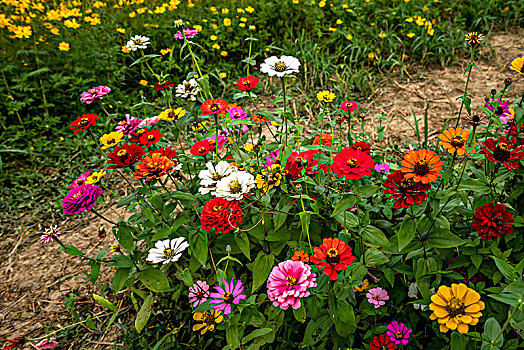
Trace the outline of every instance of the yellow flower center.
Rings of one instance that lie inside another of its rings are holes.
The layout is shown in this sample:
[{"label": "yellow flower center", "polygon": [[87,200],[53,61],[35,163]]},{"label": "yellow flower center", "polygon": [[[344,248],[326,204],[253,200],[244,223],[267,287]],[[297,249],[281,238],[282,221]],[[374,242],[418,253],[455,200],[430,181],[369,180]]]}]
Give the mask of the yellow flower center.
[{"label": "yellow flower center", "polygon": [[508,150],[508,144],[506,143],[499,143],[499,148],[503,150]]},{"label": "yellow flower center", "polygon": [[352,167],[356,165],[357,161],[355,158],[349,158],[346,162],[348,166]]},{"label": "yellow flower center", "polygon": [[463,147],[466,141],[461,135],[457,135],[452,138],[450,142],[452,146],[456,148],[460,148]]},{"label": "yellow flower center", "polygon": [[220,110],[220,106],[218,104],[214,103],[215,104],[211,104],[209,108],[211,110],[209,111],[216,112]]},{"label": "yellow flower center", "polygon": [[287,65],[286,62],[282,61],[278,61],[274,66],[274,70],[278,72],[282,72],[286,70],[287,69]]},{"label": "yellow flower center", "polygon": [[84,126],[85,126],[89,123],[89,119],[87,118],[82,118],[79,123],[79,125]]},{"label": "yellow flower center", "polygon": [[414,166],[414,172],[418,175],[424,176],[424,175],[428,174],[430,169],[429,168],[427,161],[425,159],[421,159],[417,161]]},{"label": "yellow flower center", "polygon": [[227,292],[225,292],[224,294],[223,292],[222,299],[227,303],[232,303],[234,298],[232,294]]},{"label": "yellow flower center", "polygon": [[238,181],[236,180],[234,180],[230,182],[228,186],[231,192],[234,193],[240,193],[242,191],[242,187]]},{"label": "yellow flower center", "polygon": [[154,135],[148,135],[148,137],[147,137],[149,141],[153,141],[155,139]]},{"label": "yellow flower center", "polygon": [[167,259],[171,259],[175,255],[173,250],[169,248],[165,248],[163,251],[164,255],[166,258]]},{"label": "yellow flower center", "polygon": [[296,284],[297,280],[293,277],[288,275],[286,278],[286,280],[285,285],[288,286],[292,286]]},{"label": "yellow flower center", "polygon": [[454,298],[452,299],[451,299],[446,307],[446,309],[448,312],[451,318],[452,318],[459,315],[463,315],[464,313],[465,305],[460,299]]},{"label": "yellow flower center", "polygon": [[117,154],[118,157],[123,157],[127,155],[127,151],[124,149],[122,149],[118,151]]},{"label": "yellow flower center", "polygon": [[217,212],[222,209],[222,206],[214,206],[213,209],[214,212]]}]

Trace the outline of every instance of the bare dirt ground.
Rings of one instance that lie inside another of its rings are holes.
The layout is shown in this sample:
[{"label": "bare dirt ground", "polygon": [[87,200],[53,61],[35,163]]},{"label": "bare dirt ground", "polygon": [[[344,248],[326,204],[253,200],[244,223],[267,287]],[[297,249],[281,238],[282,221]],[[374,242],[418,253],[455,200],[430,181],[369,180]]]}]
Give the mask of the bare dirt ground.
[{"label": "bare dirt ground", "polygon": [[[57,244],[40,244],[37,231],[27,235],[7,236],[3,234],[0,243],[0,325],[0,346],[6,345],[6,340],[21,337],[31,338],[45,335],[45,325],[56,329],[72,323],[70,314],[64,307],[65,297],[71,293],[77,295],[76,308],[92,305],[92,293],[98,291],[89,282],[72,276],[81,276],[82,265],[79,258],[57,252]],[[387,129],[385,141],[389,143],[404,142],[401,136],[413,139],[414,132],[398,115],[412,121],[411,106],[419,119],[421,131],[425,106],[429,103],[429,126],[432,136],[436,137],[447,119],[454,119],[461,103],[455,99],[462,94],[466,79],[463,74],[467,61],[462,64],[430,71],[409,71],[412,78],[408,80],[393,77],[377,87],[375,95],[362,103],[371,119],[368,123],[371,127],[378,122],[373,115],[383,112],[391,122]],[[524,80],[509,70],[509,62],[518,55],[524,54],[524,40],[521,35],[504,34],[491,37],[489,41],[496,55],[490,62],[477,62],[480,72],[473,70],[468,92],[473,98],[472,106],[481,105],[492,88],[499,90],[503,85],[503,79],[509,76],[515,79],[507,98],[511,100],[524,91]],[[42,225],[57,224],[62,228],[62,241],[67,244],[73,244],[89,255],[93,255],[106,246],[115,243],[112,237],[110,224],[103,222],[92,213],[86,213],[81,216]],[[83,349],[101,349],[108,346],[107,339],[101,336],[97,340],[84,344]],[[112,221],[117,218],[116,214],[107,208],[99,210]],[[110,270],[102,268],[101,274],[103,281],[109,280]],[[106,227],[107,237],[99,238],[99,226]],[[23,349],[34,349],[32,345],[24,345]],[[375,128],[367,130],[374,136]]]}]

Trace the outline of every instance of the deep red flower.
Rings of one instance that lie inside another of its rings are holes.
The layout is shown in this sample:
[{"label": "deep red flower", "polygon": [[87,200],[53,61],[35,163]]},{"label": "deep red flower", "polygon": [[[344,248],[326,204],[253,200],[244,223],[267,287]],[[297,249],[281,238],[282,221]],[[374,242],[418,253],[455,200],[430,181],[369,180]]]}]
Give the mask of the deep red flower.
[{"label": "deep red flower", "polygon": [[340,116],[338,117],[337,117],[335,121],[337,122],[335,123],[341,124],[345,121],[345,117],[344,116]]},{"label": "deep red flower", "polygon": [[254,77],[250,75],[246,78],[240,77],[235,83],[236,89],[240,91],[249,91],[253,89],[258,85],[259,79]]},{"label": "deep red flower", "polygon": [[368,143],[361,141],[362,142],[357,142],[352,145],[351,147],[356,150],[358,150],[364,152],[369,155],[370,153],[370,147]]},{"label": "deep red flower", "polygon": [[396,349],[396,344],[390,340],[390,337],[385,334],[379,334],[381,335],[374,336],[373,340],[370,344],[370,350],[392,350]]},{"label": "deep red flower", "polygon": [[510,141],[505,137],[501,137],[497,140],[492,137],[483,142],[481,149],[481,153],[485,155],[488,160],[500,163],[505,167],[510,170],[514,170],[519,168],[519,162],[524,156],[524,152],[522,152],[524,145],[515,147],[516,140]]},{"label": "deep red flower", "polygon": [[483,240],[496,240],[501,236],[506,236],[514,231],[510,223],[514,223],[514,219],[511,213],[507,211],[504,205],[499,203],[488,203],[476,209],[473,218],[473,222],[472,226],[477,232]]},{"label": "deep red flower", "polygon": [[169,158],[169,159],[173,159],[176,158],[177,154],[177,151],[173,149],[167,148],[161,148],[157,150],[150,150],[149,153],[151,156],[156,153],[160,154]]},{"label": "deep red flower", "polygon": [[431,189],[431,185],[420,182],[414,182],[412,178],[406,179],[401,171],[399,169],[393,173],[388,175],[384,183],[385,188],[382,193],[391,194],[388,199],[395,199],[396,201],[393,206],[394,209],[399,209],[400,207],[407,208],[411,205],[415,204],[418,205],[427,200],[428,196],[425,192]]},{"label": "deep red flower", "polygon": [[521,124],[520,128],[517,128],[517,124],[515,123],[514,123],[509,131],[509,136],[515,137],[519,136],[519,130],[521,134],[524,132],[524,123]]},{"label": "deep red flower", "polygon": [[142,159],[141,163],[137,164],[135,173],[135,179],[145,179],[145,181],[150,181],[154,179],[159,179],[165,175],[173,171],[176,164],[171,160],[165,156],[155,152],[152,156],[147,156]]},{"label": "deep red flower", "polygon": [[372,170],[374,167],[374,161],[369,155],[364,152],[350,148],[343,149],[333,158],[333,162],[331,168],[335,174],[338,174],[338,177],[345,177],[350,180],[359,179],[364,176],[368,176],[372,174],[371,168]]},{"label": "deep red flower", "polygon": [[336,238],[324,238],[322,245],[314,248],[314,253],[310,258],[311,263],[315,264],[316,268],[323,270],[323,274],[328,275],[331,280],[336,280],[338,276],[337,272],[345,270],[357,259],[351,254],[352,248],[343,241]]},{"label": "deep red flower", "polygon": [[204,115],[219,114],[223,113],[227,108],[228,110],[228,102],[222,99],[211,99],[206,101],[201,105],[200,109],[201,109],[203,113],[202,114]]},{"label": "deep red flower", "polygon": [[70,130],[73,130],[75,135],[76,135],[81,131],[85,131],[90,127],[96,125],[96,121],[99,119],[96,114],[84,114],[81,116],[77,117],[77,119],[70,124]]},{"label": "deep red flower", "polygon": [[139,140],[140,144],[145,145],[143,146],[148,147],[152,145],[157,143],[162,137],[163,135],[164,134],[157,130],[151,130],[145,132],[140,136]]},{"label": "deep red flower", "polygon": [[128,145],[127,143],[120,146],[116,146],[113,151],[109,153],[109,157],[108,164],[114,164],[110,166],[109,165],[108,169],[119,168],[124,168],[132,165],[139,161],[145,153],[145,148],[139,145],[133,143]]},{"label": "deep red flower", "polygon": [[[328,147],[331,147],[333,143],[333,139],[331,135],[329,134],[322,134],[322,145],[324,145]],[[317,135],[314,140],[312,144],[315,145],[320,145],[320,135]]]},{"label": "deep red flower", "polygon": [[314,175],[319,172],[317,171],[318,164],[318,160],[312,160],[317,152],[318,151],[311,150],[299,153],[294,150],[287,159],[286,169],[287,173],[292,179],[296,179],[300,176],[303,169],[305,168],[306,175]]},{"label": "deep red flower", "polygon": [[130,142],[135,143],[140,143],[140,137],[149,130],[147,127],[144,127],[144,128],[136,130],[136,131],[129,134],[129,138]]},{"label": "deep red flower", "polygon": [[156,83],[154,87],[155,91],[160,91],[169,90],[174,86],[174,82],[172,81],[162,81],[157,83]]},{"label": "deep red flower", "polygon": [[205,204],[202,212],[201,219],[202,229],[208,232],[215,228],[215,234],[221,233],[224,234],[228,233],[237,227],[238,223],[243,221],[242,217],[243,213],[237,201],[229,201],[220,197],[216,197]]},{"label": "deep red flower", "polygon": [[192,147],[190,151],[191,154],[195,156],[204,156],[206,155],[215,148],[214,145],[212,145],[210,141],[206,139],[200,141],[195,143]]}]

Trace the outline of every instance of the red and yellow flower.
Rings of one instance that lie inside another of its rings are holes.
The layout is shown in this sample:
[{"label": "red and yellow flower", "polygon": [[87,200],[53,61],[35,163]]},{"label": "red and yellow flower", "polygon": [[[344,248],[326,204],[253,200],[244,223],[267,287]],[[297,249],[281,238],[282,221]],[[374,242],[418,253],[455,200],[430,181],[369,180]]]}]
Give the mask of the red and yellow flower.
[{"label": "red and yellow flower", "polygon": [[96,125],[96,121],[99,119],[96,114],[84,114],[81,116],[77,117],[77,119],[71,123],[70,128],[70,130],[73,130],[75,135],[76,135],[81,131],[85,131],[90,127]]},{"label": "red and yellow flower", "polygon": [[143,179],[146,181],[151,181],[155,179],[159,179],[165,175],[173,171],[176,164],[171,160],[169,158],[158,153],[155,153],[151,156],[147,156],[143,158],[141,162],[136,166],[137,170],[135,172],[135,179]]},{"label": "red and yellow flower", "polygon": [[190,151],[191,154],[195,156],[204,156],[214,149],[214,147],[209,140],[205,139],[195,143],[192,147]]},{"label": "red and yellow flower", "polygon": [[129,167],[139,161],[145,153],[145,148],[133,143],[128,145],[127,143],[120,146],[115,147],[112,152],[109,153],[109,157],[108,164],[113,164],[107,168],[109,169]]},{"label": "red and yellow flower", "polygon": [[155,144],[162,138],[163,134],[163,133],[157,130],[151,130],[143,133],[142,134],[139,138],[139,142],[146,147],[148,147]]},{"label": "red and yellow flower", "polygon": [[519,162],[524,156],[524,145],[519,146],[515,147],[516,140],[509,141],[506,137],[500,137],[498,140],[490,138],[483,142],[481,149],[481,153],[485,155],[488,160],[500,163],[505,167],[510,170],[514,170],[519,168]]},{"label": "red and yellow flower", "polygon": [[235,86],[237,90],[242,91],[249,91],[253,89],[258,85],[259,79],[251,75],[246,78],[241,77],[235,82]]},{"label": "red and yellow flower", "polygon": [[322,245],[314,248],[314,253],[310,258],[311,263],[315,264],[315,267],[322,270],[324,274],[329,276],[330,280],[336,280],[338,276],[338,272],[345,270],[357,259],[351,254],[352,248],[343,241],[336,238],[324,238]]},{"label": "red and yellow flower", "polygon": [[364,152],[350,148],[345,148],[338,153],[333,159],[333,162],[331,168],[338,177],[344,177],[350,180],[354,180],[362,178],[364,176],[370,176],[374,167],[374,161],[369,155]]},{"label": "red and yellow flower", "polygon": [[242,215],[243,213],[237,201],[229,201],[223,198],[217,197],[205,203],[201,217],[201,221],[202,229],[208,232],[215,228],[215,234],[221,233],[226,234],[235,229],[239,223],[243,221]]},{"label": "red and yellow flower", "polygon": [[225,111],[228,107],[228,102],[222,99],[211,99],[206,101],[201,105],[200,109],[203,111],[202,115],[220,114]]},{"label": "red and yellow flower", "polygon": [[403,173],[398,170],[393,173],[388,175],[384,183],[385,188],[382,193],[391,194],[390,199],[394,199],[396,200],[393,206],[394,209],[399,209],[400,207],[407,208],[411,205],[415,204],[418,205],[427,200],[428,196],[426,192],[431,189],[431,185],[420,182],[414,182],[412,178],[405,178]]}]

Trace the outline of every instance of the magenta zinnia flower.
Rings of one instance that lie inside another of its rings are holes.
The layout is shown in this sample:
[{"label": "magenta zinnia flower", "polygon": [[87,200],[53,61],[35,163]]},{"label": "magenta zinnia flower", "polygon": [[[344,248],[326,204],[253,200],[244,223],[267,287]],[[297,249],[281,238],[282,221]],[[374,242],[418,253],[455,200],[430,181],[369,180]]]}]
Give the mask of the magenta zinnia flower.
[{"label": "magenta zinnia flower", "polygon": [[390,167],[387,163],[385,164],[375,164],[375,169],[376,171],[381,173],[385,173],[389,171],[390,171]]},{"label": "magenta zinnia flower", "polygon": [[316,287],[316,274],[311,273],[311,267],[300,261],[287,260],[279,264],[272,269],[267,281],[268,296],[275,307],[279,307],[283,310],[287,310],[290,305],[294,309],[299,309],[301,305],[301,298],[307,297],[311,294],[308,288]]},{"label": "magenta zinnia flower", "polygon": [[352,112],[358,107],[358,103],[354,101],[343,101],[339,108],[346,112]]},{"label": "magenta zinnia flower", "polygon": [[206,281],[198,281],[193,285],[194,286],[189,288],[189,295],[190,303],[193,303],[193,307],[196,307],[207,301],[208,298],[210,294],[209,290],[209,286]]},{"label": "magenta zinnia flower", "polygon": [[[222,149],[223,145],[227,144],[228,142],[228,141],[227,137],[223,134],[219,134],[218,137],[219,142],[218,143],[218,148],[221,149]],[[215,150],[216,146],[216,134],[213,134],[213,135],[205,139],[206,140],[208,140],[212,146],[212,150]]]},{"label": "magenta zinnia flower", "polygon": [[374,305],[375,308],[379,308],[380,306],[385,305],[385,301],[390,299],[389,298],[387,291],[383,289],[380,287],[375,287],[377,288],[370,289],[366,295],[366,298],[368,298],[368,302]]},{"label": "magenta zinnia flower", "polygon": [[236,284],[233,278],[228,286],[227,281],[223,280],[224,288],[217,286],[213,288],[217,291],[210,294],[210,297],[214,299],[209,302],[212,306],[212,308],[222,311],[226,315],[231,313],[231,304],[239,304],[240,300],[245,299],[246,295],[242,294],[244,289],[242,281],[238,280]]},{"label": "magenta zinnia flower", "polygon": [[85,172],[87,173],[83,173],[69,185],[68,189],[73,189],[81,185],[84,185],[86,181],[90,174],[89,172]]},{"label": "magenta zinnia flower", "polygon": [[81,95],[80,101],[87,104],[91,104],[95,99],[103,99],[103,96],[109,93],[111,90],[109,87],[105,86],[97,86],[99,87],[94,87],[85,92],[84,91]]},{"label": "magenta zinnia flower", "polygon": [[280,159],[279,150],[277,149],[269,153],[269,156],[265,158],[266,162],[266,167],[269,167],[274,164],[280,164]]},{"label": "magenta zinnia flower", "polygon": [[412,331],[412,329],[408,329],[405,324],[401,323],[396,322],[398,321],[393,321],[392,323],[387,326],[388,331],[386,333],[387,336],[389,336],[391,341],[398,345],[402,343],[403,345],[407,345],[408,343],[408,339],[410,338],[410,334]]},{"label": "magenta zinnia flower", "polygon": [[[183,29],[183,32],[185,36],[187,39],[191,39],[197,35],[199,33],[198,30],[192,29]],[[184,38],[181,32],[179,31],[175,34],[174,35],[175,39],[181,40]]]},{"label": "magenta zinnia flower", "polygon": [[118,131],[122,132],[124,135],[128,135],[136,130],[139,126],[139,125],[142,121],[142,120],[135,117],[133,117],[129,114],[124,115],[126,119],[127,120],[118,122],[118,124],[115,129]]},{"label": "magenta zinnia flower", "polygon": [[[239,108],[232,108],[227,110],[231,119],[233,120],[238,119],[242,119],[247,120],[247,112]],[[247,125],[243,124],[233,128],[227,131],[232,131],[237,132],[241,130],[242,134],[244,134],[248,132],[249,128]]]},{"label": "magenta zinnia flower", "polygon": [[82,211],[90,211],[96,202],[96,201],[103,193],[102,189],[95,185],[88,184],[84,184],[74,188],[67,194],[63,200],[63,212],[69,215],[74,215],[79,213]]}]

